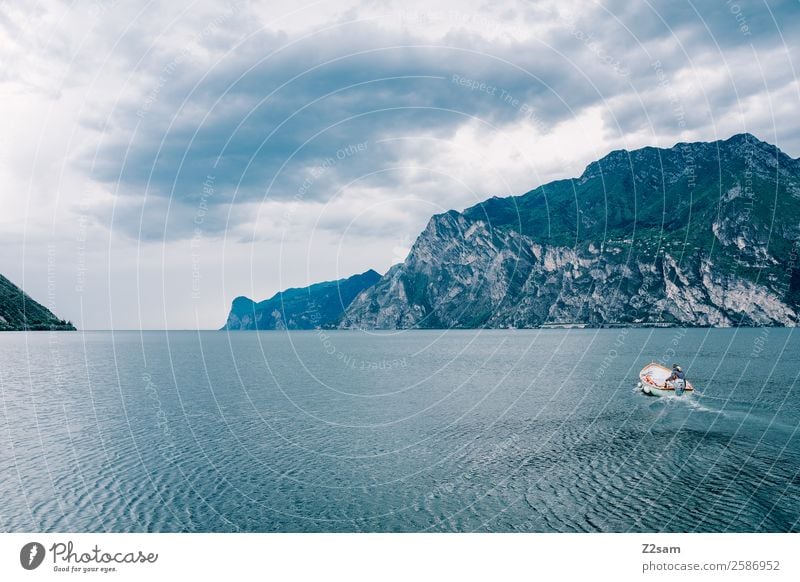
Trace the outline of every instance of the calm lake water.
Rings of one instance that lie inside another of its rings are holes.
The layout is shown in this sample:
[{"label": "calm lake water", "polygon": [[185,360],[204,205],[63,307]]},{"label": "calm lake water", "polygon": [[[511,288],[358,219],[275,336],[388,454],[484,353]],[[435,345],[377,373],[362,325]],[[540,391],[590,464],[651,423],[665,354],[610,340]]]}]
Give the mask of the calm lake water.
[{"label": "calm lake water", "polygon": [[[346,332],[116,332],[0,334],[0,530],[9,531],[685,531],[800,531],[800,388],[800,335],[790,329],[419,331],[376,333]],[[679,361],[699,392],[687,398],[656,399],[634,392],[638,369],[652,360]]]}]

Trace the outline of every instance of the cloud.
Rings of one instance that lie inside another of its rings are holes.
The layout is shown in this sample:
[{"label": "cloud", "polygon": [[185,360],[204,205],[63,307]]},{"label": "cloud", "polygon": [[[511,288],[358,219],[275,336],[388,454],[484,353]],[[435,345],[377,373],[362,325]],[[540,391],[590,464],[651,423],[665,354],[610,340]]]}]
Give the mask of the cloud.
[{"label": "cloud", "polygon": [[[405,14],[399,25],[386,18],[360,18],[357,8],[325,28],[288,34],[279,29],[245,27],[238,35],[230,28],[248,21],[234,10],[197,23],[188,45],[149,51],[135,71],[143,80],[126,90],[109,114],[114,131],[108,132],[80,159],[85,171],[98,181],[117,186],[121,195],[176,198],[181,204],[197,201],[203,181],[213,176],[219,190],[213,205],[296,198],[308,175],[343,148],[398,136],[453,138],[460,128],[480,118],[489,133],[532,120],[544,131],[599,104],[604,105],[609,133],[619,135],[647,129],[672,135],[709,128],[721,113],[735,115],[739,101],[765,91],[761,76],[779,88],[796,80],[789,66],[762,69],[747,56],[755,42],[769,47],[772,55],[786,50],[777,34],[768,34],[770,13],[749,3],[697,12],[692,6],[666,2],[634,7],[621,3],[555,16],[543,37],[496,39],[493,33],[503,25],[502,20],[479,21],[464,17],[433,40],[429,30],[418,33],[414,27],[423,17]],[[376,180],[397,178],[375,170],[401,162],[403,153],[383,147],[378,155],[357,156],[327,168],[324,188],[305,189],[305,201],[324,200],[344,183],[369,173]],[[508,24],[512,30],[519,25],[515,16]],[[671,110],[683,108],[679,120]],[[394,182],[399,189],[415,185]]]},{"label": "cloud", "polygon": [[[121,195],[175,198],[185,204],[199,199],[202,182],[213,176],[219,191],[212,204],[293,199],[301,189],[305,202],[324,200],[344,183],[369,174],[373,186],[415,188],[415,183],[392,182],[397,176],[379,170],[402,163],[405,152],[385,145],[390,138],[416,136],[424,148],[432,146],[427,138],[451,139],[461,128],[479,119],[488,135],[524,123],[541,132],[622,91],[628,84],[595,67],[595,54],[586,55],[569,41],[549,43],[535,39],[494,41],[463,31],[450,32],[435,44],[404,29],[387,29],[383,23],[368,20],[341,24],[298,40],[275,31],[259,31],[208,62],[184,54],[164,55],[165,67],[148,92],[146,84],[114,106],[111,125],[118,129],[103,135],[94,148],[85,152],[80,163],[94,179],[115,186]],[[324,188],[302,189],[307,177],[344,149],[365,143],[373,144],[368,155],[350,156],[326,167]]]}]

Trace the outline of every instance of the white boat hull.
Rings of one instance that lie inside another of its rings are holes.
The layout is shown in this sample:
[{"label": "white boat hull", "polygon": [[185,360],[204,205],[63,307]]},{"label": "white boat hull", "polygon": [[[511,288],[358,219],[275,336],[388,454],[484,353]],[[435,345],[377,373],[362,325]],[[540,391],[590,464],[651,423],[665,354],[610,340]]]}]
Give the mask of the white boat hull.
[{"label": "white boat hull", "polygon": [[[647,395],[650,396],[664,397],[665,396],[676,396],[676,392],[674,388],[666,389],[656,387],[648,384],[644,384],[640,383],[640,387],[642,392]],[[684,389],[684,394],[686,391]]]},{"label": "white boat hull", "polygon": [[639,375],[640,379],[638,386],[645,395],[661,397],[668,396],[679,396],[693,391],[694,389],[691,383],[686,382],[683,391],[676,391],[674,384],[666,380],[671,374],[671,370],[656,363],[651,363],[644,367]]}]

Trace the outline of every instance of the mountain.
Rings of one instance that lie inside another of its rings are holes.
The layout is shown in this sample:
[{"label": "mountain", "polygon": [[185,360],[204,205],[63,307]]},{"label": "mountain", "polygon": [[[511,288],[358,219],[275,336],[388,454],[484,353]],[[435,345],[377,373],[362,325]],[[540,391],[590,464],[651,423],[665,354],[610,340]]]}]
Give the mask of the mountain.
[{"label": "mountain", "polygon": [[711,143],[680,143],[669,149],[649,147],[633,151],[616,150],[588,166],[580,177],[548,183],[519,197],[493,198],[467,209],[435,215],[417,239],[404,263],[392,267],[376,285],[360,293],[347,309],[339,325],[344,328],[417,328],[536,327],[549,324],[730,326],[741,325],[797,326],[800,303],[800,161],[747,133]]},{"label": "mountain", "polygon": [[381,275],[371,269],[363,273],[335,281],[318,283],[305,288],[293,288],[280,292],[268,299],[257,303],[246,297],[237,297],[233,302],[231,310],[223,330],[239,330],[312,329],[330,327],[336,324],[354,297],[370,287],[380,279]]},{"label": "mountain", "polygon": [[59,318],[46,308],[32,299],[4,276],[0,275],[0,331],[37,330],[76,330],[72,324]]}]

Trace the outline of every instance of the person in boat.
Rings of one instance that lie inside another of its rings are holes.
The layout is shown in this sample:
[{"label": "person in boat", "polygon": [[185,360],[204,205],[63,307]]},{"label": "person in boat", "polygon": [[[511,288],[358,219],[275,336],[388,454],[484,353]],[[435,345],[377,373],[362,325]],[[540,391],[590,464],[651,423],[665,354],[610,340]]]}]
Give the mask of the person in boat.
[{"label": "person in boat", "polygon": [[677,363],[673,364],[672,374],[666,379],[665,385],[670,382],[672,382],[675,389],[676,395],[681,395],[685,389],[686,383],[685,374],[680,366]]}]

